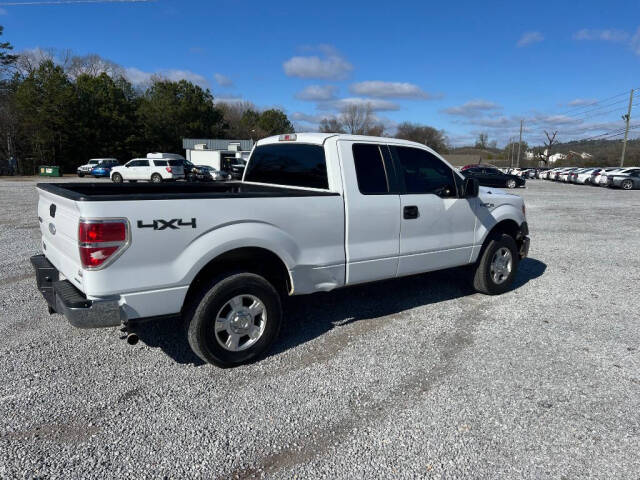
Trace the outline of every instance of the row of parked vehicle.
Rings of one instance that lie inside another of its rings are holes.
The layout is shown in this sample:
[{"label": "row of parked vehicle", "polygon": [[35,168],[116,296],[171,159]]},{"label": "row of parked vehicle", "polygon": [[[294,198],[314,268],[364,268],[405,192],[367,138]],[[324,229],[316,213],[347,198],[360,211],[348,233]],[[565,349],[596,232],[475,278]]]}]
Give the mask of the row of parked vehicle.
[{"label": "row of parked vehicle", "polygon": [[122,165],[115,158],[104,158],[92,159],[86,164],[78,167],[77,172],[78,177],[91,176],[98,178],[109,178],[116,183],[146,181],[157,183],[180,180],[195,181],[224,181],[236,178],[241,178],[243,171],[224,172],[207,165],[195,165],[180,155],[163,153],[149,153],[146,158],[135,158]]},{"label": "row of parked vehicle", "polygon": [[604,186],[614,188],[620,188],[625,190],[640,189],[640,167],[608,167],[604,168],[598,167],[583,168],[577,167],[560,167],[547,170],[540,173],[538,178],[554,181],[595,186]]}]

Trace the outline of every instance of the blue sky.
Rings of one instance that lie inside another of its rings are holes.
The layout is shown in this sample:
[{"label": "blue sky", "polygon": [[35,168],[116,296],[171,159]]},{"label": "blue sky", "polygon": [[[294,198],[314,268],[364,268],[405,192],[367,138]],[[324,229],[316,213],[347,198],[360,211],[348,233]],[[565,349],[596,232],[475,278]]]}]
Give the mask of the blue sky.
[{"label": "blue sky", "polygon": [[[502,144],[518,132],[520,117],[525,119],[525,141],[539,143],[545,128],[556,130],[561,141],[618,131],[623,125],[620,115],[626,112],[629,90],[640,85],[640,3],[636,1],[496,2],[459,1],[453,2],[396,1],[392,2],[323,1],[319,2],[273,2],[182,0],[64,2],[56,5],[20,0],[0,3],[0,24],[5,25],[5,37],[20,51],[40,48],[71,49],[77,54],[96,53],[125,67],[132,82],[142,82],[155,72],[171,78],[187,78],[210,88],[218,99],[248,100],[263,108],[277,106],[284,109],[300,130],[313,130],[321,117],[335,115],[349,102],[368,102],[391,133],[396,123],[406,120],[444,129],[454,144],[469,144],[481,130]],[[640,99],[637,118],[640,124]]]}]

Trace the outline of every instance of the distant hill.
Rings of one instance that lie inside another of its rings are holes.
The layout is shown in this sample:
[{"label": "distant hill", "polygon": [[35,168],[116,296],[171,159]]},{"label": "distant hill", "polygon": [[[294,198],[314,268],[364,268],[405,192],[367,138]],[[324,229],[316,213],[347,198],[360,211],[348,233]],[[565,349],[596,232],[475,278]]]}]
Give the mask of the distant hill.
[{"label": "distant hill", "polygon": [[[619,166],[622,149],[622,139],[609,140],[603,140],[575,141],[553,144],[551,154],[559,153],[566,154],[573,152],[581,153],[585,152],[593,156],[590,158],[577,160],[575,156],[565,160],[561,160],[553,164],[555,166],[574,165],[597,166]],[[450,154],[458,156],[472,156],[500,166],[506,165],[507,157],[504,150],[496,149],[481,149],[470,147],[450,148]],[[640,166],[640,139],[628,140],[625,158],[625,166]],[[526,160],[522,153],[520,166],[537,166],[538,162],[534,160]],[[545,149],[541,146],[533,146],[535,152]]]},{"label": "distant hill", "polygon": [[[557,144],[552,147],[552,153],[561,153],[566,154],[571,151],[580,153],[585,152],[594,156],[585,162],[585,165],[619,165],[622,149],[622,140],[618,139],[614,140],[608,140],[575,141]],[[625,158],[625,165],[632,166],[636,166],[640,165],[640,139],[636,139],[627,141],[627,148]]]}]

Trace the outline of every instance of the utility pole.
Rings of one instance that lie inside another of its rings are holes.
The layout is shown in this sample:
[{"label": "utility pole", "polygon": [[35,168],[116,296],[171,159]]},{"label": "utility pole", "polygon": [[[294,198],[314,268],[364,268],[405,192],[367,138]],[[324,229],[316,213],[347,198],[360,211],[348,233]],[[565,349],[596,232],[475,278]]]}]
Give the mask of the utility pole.
[{"label": "utility pole", "polygon": [[510,137],[509,140],[509,162],[510,168],[513,168],[513,158],[512,154],[513,150],[513,137]]},{"label": "utility pole", "polygon": [[522,140],[523,124],[523,120],[521,120],[520,125],[520,134],[518,148],[517,161],[516,168],[519,168],[520,164],[520,157]]},{"label": "utility pole", "polygon": [[630,122],[631,114],[633,99],[634,89],[631,89],[629,102],[628,109],[628,113],[622,116],[623,120],[625,120],[626,124],[623,146],[621,157],[620,167],[623,167],[624,165],[625,156],[628,136]]}]

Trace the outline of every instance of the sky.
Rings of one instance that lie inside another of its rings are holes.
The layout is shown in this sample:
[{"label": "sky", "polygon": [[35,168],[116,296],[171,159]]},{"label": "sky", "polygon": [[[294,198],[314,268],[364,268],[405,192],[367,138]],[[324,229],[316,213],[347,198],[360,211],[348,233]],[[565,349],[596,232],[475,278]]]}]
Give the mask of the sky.
[{"label": "sky", "polygon": [[[145,83],[153,73],[173,79],[185,78],[210,89],[218,101],[249,100],[261,108],[282,107],[299,131],[314,131],[322,118],[335,116],[349,103],[368,103],[391,135],[399,122],[410,121],[444,130],[453,145],[472,144],[481,131],[501,145],[519,134],[520,120],[524,120],[524,140],[531,144],[541,144],[545,131],[558,131],[558,141],[595,137],[620,140],[631,88],[640,88],[640,4],[637,0],[504,2],[459,0],[454,2],[403,1],[385,2],[368,1],[276,2],[228,0],[168,0],[0,1],[0,24],[5,27],[3,39],[12,43],[17,51],[37,51],[41,49],[71,49],[77,55],[96,53],[123,66],[132,83]],[[631,116],[632,136],[640,135],[640,90]]]}]

